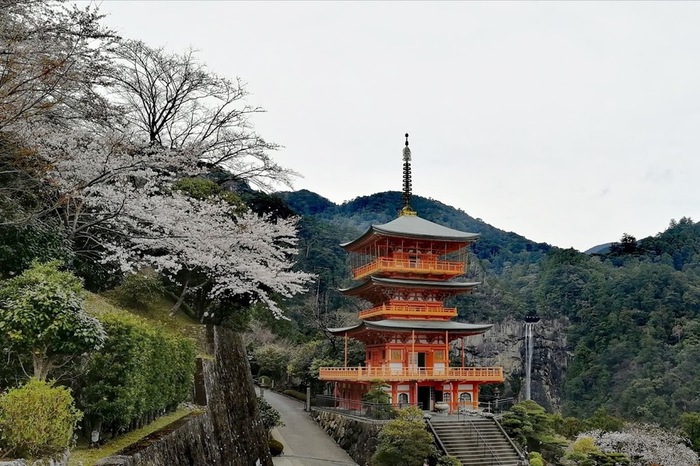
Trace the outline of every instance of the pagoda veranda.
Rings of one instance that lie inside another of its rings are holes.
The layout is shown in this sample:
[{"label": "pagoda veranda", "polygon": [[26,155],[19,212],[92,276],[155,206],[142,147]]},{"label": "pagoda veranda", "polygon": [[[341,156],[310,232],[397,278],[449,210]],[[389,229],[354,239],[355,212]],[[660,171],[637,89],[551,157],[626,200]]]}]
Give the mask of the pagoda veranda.
[{"label": "pagoda veranda", "polygon": [[[358,282],[354,287],[339,290],[345,295],[359,298],[369,303],[369,307],[358,313],[359,323],[347,327],[326,329],[332,334],[345,340],[345,355],[343,367],[320,367],[318,379],[333,383],[333,396],[348,408],[356,407],[373,382],[382,381],[393,404],[414,404],[426,409],[443,408],[454,412],[461,406],[478,409],[480,385],[504,381],[501,367],[470,367],[462,354],[460,366],[450,365],[450,355],[454,343],[472,336],[483,333],[491,328],[492,324],[473,324],[454,321],[458,309],[445,307],[445,300],[456,295],[471,292],[479,283],[459,280],[467,270],[469,246],[478,238],[478,234],[455,230],[423,219],[410,207],[411,188],[410,155],[407,134],[403,171],[403,205],[398,218],[385,224],[372,226],[359,238],[341,245],[350,255],[352,278]],[[365,363],[356,367],[348,367],[347,348],[350,338],[365,344]]]}]

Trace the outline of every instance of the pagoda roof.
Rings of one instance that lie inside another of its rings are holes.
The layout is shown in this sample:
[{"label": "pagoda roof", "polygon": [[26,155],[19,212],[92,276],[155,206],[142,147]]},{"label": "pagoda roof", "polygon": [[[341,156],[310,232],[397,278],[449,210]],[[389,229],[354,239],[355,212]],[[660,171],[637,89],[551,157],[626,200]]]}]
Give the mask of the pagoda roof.
[{"label": "pagoda roof", "polygon": [[391,278],[383,278],[374,276],[370,276],[367,280],[354,287],[342,289],[338,289],[342,293],[349,296],[371,297],[386,288],[405,288],[425,290],[435,290],[449,295],[462,293],[470,290],[481,283],[477,282],[467,282],[445,281]]},{"label": "pagoda roof", "polygon": [[480,234],[460,231],[426,220],[416,215],[402,215],[397,218],[387,223],[379,225],[373,225],[361,236],[353,241],[341,244],[340,246],[346,249],[351,250],[364,244],[373,236],[390,236],[406,238],[411,238],[451,242],[466,243],[476,240]]},{"label": "pagoda roof", "polygon": [[471,324],[462,322],[448,321],[414,320],[385,319],[376,321],[363,321],[350,327],[332,328],[326,329],[334,335],[342,335],[347,333],[350,336],[363,333],[404,332],[408,332],[417,331],[423,333],[438,333],[449,332],[452,336],[456,337],[482,334],[492,328],[493,324]]}]

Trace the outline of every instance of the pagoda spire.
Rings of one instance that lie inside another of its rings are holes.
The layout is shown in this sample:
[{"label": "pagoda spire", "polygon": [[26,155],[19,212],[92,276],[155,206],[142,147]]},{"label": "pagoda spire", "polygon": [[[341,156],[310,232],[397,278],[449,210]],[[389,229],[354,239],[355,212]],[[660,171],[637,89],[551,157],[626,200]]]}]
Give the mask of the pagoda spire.
[{"label": "pagoda spire", "polygon": [[403,194],[402,192],[403,205],[399,216],[408,215],[416,215],[416,212],[411,208],[410,203],[412,183],[411,180],[411,153],[408,140],[409,135],[407,132],[405,135],[406,140],[403,152],[403,159],[404,163],[403,168]]}]

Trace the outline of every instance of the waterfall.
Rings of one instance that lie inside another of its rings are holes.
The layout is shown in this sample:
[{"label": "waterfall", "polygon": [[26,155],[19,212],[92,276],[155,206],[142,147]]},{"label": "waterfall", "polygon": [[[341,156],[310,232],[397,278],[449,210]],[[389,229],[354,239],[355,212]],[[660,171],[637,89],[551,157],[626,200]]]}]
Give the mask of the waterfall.
[{"label": "waterfall", "polygon": [[525,389],[525,399],[530,401],[531,397],[531,382],[532,362],[534,346],[533,332],[533,328],[534,322],[525,322],[525,337],[526,359]]}]

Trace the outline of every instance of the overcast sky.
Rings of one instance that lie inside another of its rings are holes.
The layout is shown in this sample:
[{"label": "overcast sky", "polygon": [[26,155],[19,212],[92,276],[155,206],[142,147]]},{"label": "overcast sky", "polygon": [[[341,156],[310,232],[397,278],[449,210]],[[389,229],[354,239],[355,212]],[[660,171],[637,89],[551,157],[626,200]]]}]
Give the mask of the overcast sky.
[{"label": "overcast sky", "polygon": [[413,157],[413,192],[456,207],[499,228],[524,235],[531,240],[583,250],[600,243],[618,240],[626,232],[640,238],[663,231],[671,219],[688,216],[700,221],[700,26],[700,2],[442,2],[281,2],[167,1],[139,2],[107,0],[100,3],[108,24],[122,35],[179,53],[192,46],[213,72],[247,82],[248,102],[268,110],[253,120],[256,129],[264,138],[285,146],[274,158],[304,175],[295,182],[294,189],[308,189],[338,203],[372,193],[401,189],[403,134],[408,131]]}]

